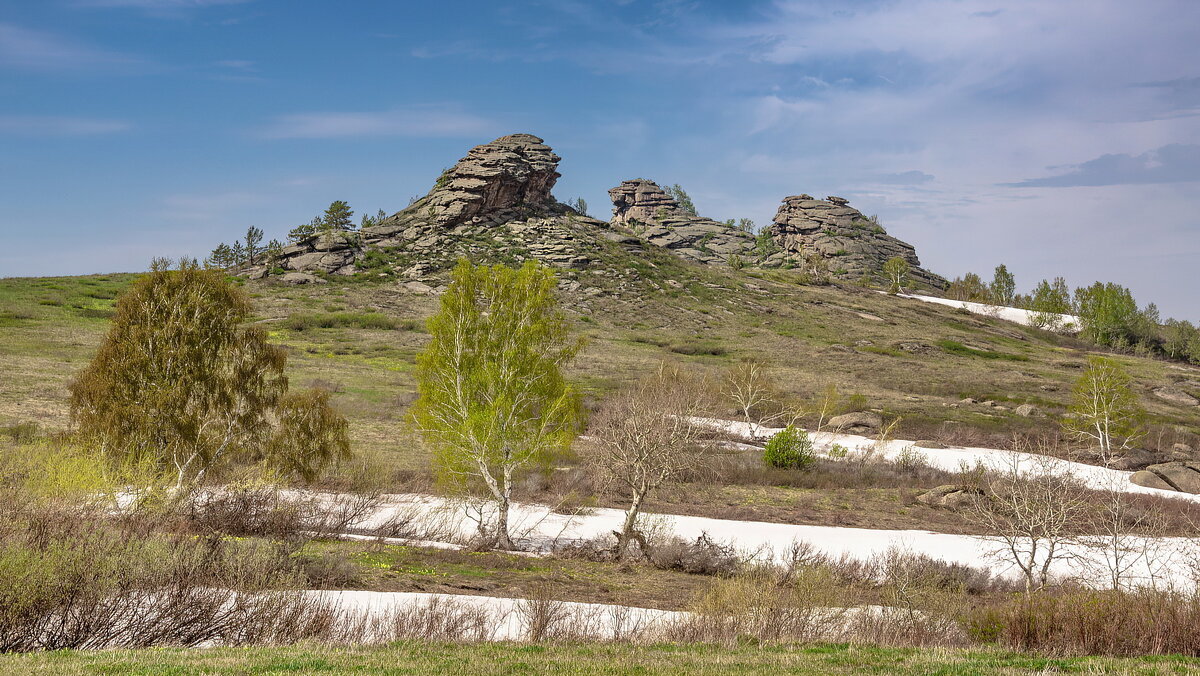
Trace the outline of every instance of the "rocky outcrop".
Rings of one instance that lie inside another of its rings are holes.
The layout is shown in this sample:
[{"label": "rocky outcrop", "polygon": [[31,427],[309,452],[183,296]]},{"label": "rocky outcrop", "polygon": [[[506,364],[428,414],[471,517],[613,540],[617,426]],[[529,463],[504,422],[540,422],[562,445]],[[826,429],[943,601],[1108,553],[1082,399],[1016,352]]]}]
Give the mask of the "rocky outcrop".
[{"label": "rocky outcrop", "polygon": [[761,263],[756,237],[752,234],[720,222],[690,214],[683,210],[676,201],[654,182],[644,179],[626,180],[608,192],[614,204],[611,225],[629,229],[653,245],[668,248],[681,257],[697,262],[711,264],[728,264],[735,255],[748,263]]},{"label": "rocky outcrop", "polygon": [[[627,262],[612,258],[614,243],[644,255],[648,247],[660,247],[686,260],[703,264],[795,268],[817,283],[827,280],[831,270],[848,277],[876,271],[891,255],[902,255],[915,266],[918,262],[912,247],[888,236],[838,197],[819,202],[805,196],[788,198],[772,226],[757,236],[725,223],[688,213],[656,183],[642,179],[627,181],[609,191],[614,204],[611,224],[588,217],[557,201],[551,193],[558,178],[558,156],[539,137],[515,133],[474,148],[438,178],[431,190],[404,209],[361,231],[315,235],[284,248],[266,265],[236,270],[240,274],[262,278],[271,270],[320,276],[366,274],[426,281],[464,256],[472,261],[512,264],[531,259],[562,268],[597,268],[622,277],[636,276]],[[937,285],[945,281],[916,267],[912,276],[917,282]]]},{"label": "rocky outcrop", "polygon": [[[558,157],[540,138],[527,134],[513,134],[476,147],[439,177],[428,194],[374,226],[364,228],[361,232],[314,236],[285,248],[272,264],[286,271],[337,274],[371,273],[417,279],[451,266],[461,256],[478,262],[536,260],[558,267],[582,267],[593,259],[600,238],[619,240],[624,236],[613,232],[605,222],[589,218],[556,201],[551,192],[558,177]],[[266,275],[266,268],[246,271],[253,276]],[[384,254],[379,256],[367,255],[375,250]]]},{"label": "rocky outcrop", "polygon": [[910,278],[919,284],[943,289],[947,283],[945,279],[922,268],[913,246],[888,235],[882,226],[849,205],[848,200],[834,196],[819,200],[807,194],[785,197],[769,229],[775,243],[782,251],[794,256],[807,252],[816,252],[828,260],[831,272],[837,277],[854,280],[866,275],[879,277],[884,263],[889,259],[898,256],[906,260],[911,267]]}]

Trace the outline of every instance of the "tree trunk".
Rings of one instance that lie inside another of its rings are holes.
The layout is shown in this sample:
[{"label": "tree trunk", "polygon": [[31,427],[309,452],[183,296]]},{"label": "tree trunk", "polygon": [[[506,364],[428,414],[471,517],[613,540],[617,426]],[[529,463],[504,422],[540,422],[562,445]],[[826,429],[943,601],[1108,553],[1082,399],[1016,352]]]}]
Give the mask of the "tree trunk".
[{"label": "tree trunk", "polygon": [[622,528],[618,536],[616,555],[617,560],[624,559],[630,539],[637,539],[644,555],[649,553],[646,551],[646,541],[636,530],[636,523],[640,508],[645,496],[645,491],[636,491],[625,517]]}]

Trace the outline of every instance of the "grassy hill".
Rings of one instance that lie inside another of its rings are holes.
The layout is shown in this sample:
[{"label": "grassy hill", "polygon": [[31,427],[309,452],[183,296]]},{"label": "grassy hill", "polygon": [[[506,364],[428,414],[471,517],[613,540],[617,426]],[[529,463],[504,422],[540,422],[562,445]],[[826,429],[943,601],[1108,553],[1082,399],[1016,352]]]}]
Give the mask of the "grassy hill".
[{"label": "grassy hill", "polygon": [[[688,264],[661,250],[627,251],[614,246],[606,264],[586,271],[562,270],[559,296],[588,345],[569,373],[592,402],[667,360],[716,377],[741,358],[764,360],[787,402],[801,405],[834,384],[841,394],[841,410],[870,409],[899,420],[896,437],[1002,448],[1015,433],[1053,434],[1091,347],[1072,338],[854,286],[802,286],[790,271],[737,270]],[[437,294],[415,291],[394,281],[359,277],[329,277],[329,283],[291,286],[272,279],[240,281],[253,298],[258,319],[290,353],[288,376],[294,384],[327,387],[350,420],[355,452],[383,469],[393,490],[427,483],[430,457],[411,430],[404,413],[416,394],[412,366],[425,341],[424,321],[437,307]],[[68,426],[67,382],[90,358],[105,330],[115,299],[135,275],[0,279],[0,360],[7,375],[0,389],[0,426],[36,425],[51,430]],[[732,459],[722,466],[722,479],[660,494],[652,508],[668,512],[802,523],[882,527],[923,527],[954,532],[966,527],[951,513],[915,503],[914,494],[948,479],[944,476],[807,477],[766,471],[755,458]],[[1196,382],[1200,369],[1128,355],[1115,356],[1130,372],[1155,425],[1146,446],[1166,454],[1179,441],[1199,449],[1200,407],[1179,406],[1155,397],[1150,390],[1166,384]],[[527,486],[526,499],[588,491],[585,477],[561,473]],[[1021,417],[1013,409],[1024,402],[1037,406],[1040,415]],[[996,404],[960,403],[965,397]]]}]

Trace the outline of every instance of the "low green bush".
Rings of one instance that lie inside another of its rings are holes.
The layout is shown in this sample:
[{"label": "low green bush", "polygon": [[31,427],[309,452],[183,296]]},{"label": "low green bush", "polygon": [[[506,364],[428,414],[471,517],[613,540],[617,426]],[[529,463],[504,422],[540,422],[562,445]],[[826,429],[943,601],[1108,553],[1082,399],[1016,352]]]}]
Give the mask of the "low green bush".
[{"label": "low green bush", "polygon": [[767,465],[778,468],[785,468],[805,470],[811,468],[815,461],[812,441],[804,430],[798,429],[793,426],[789,426],[772,436],[767,442],[764,452],[764,460]]}]

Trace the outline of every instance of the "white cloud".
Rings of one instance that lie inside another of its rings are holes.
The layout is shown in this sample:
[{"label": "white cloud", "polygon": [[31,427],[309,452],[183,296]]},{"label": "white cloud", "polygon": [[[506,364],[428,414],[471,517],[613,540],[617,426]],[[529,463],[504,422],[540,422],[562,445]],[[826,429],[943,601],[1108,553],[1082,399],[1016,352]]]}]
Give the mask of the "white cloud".
[{"label": "white cloud", "polygon": [[139,63],[136,59],[89,46],[66,37],[46,32],[33,30],[12,24],[0,23],[0,66],[34,70],[92,70],[116,67],[128,67]]},{"label": "white cloud", "polygon": [[106,134],[125,131],[132,127],[127,121],[59,116],[22,116],[0,115],[0,134],[12,134],[46,136],[69,136]]},{"label": "white cloud", "polygon": [[474,136],[494,132],[497,125],[485,118],[444,106],[409,106],[385,111],[367,112],[318,112],[283,115],[259,132],[262,137],[274,139],[305,138],[310,139],[384,136],[441,137]]}]

